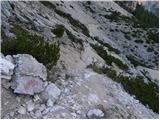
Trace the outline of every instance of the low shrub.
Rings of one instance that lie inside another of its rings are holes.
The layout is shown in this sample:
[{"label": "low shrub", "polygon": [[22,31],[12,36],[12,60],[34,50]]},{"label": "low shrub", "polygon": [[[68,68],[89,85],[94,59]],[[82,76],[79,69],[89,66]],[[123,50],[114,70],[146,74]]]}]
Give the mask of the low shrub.
[{"label": "low shrub", "polygon": [[135,40],[136,43],[143,43],[143,40]]},{"label": "low shrub", "polygon": [[148,47],[147,50],[149,52],[153,52],[154,51],[153,47]]},{"label": "low shrub", "polygon": [[62,25],[56,24],[58,25],[54,25],[56,26],[51,30],[53,34],[54,34],[58,37],[62,37],[64,33],[65,30],[63,25]]},{"label": "low shrub", "polygon": [[148,39],[151,44],[151,42],[154,43],[159,43],[159,33],[157,32],[158,33],[149,31],[148,34]]},{"label": "low shrub", "polygon": [[26,30],[22,28],[18,25],[14,25],[14,27],[10,31],[16,35],[16,39],[15,40],[8,37],[3,34],[2,37],[3,40],[2,45],[2,53],[5,55],[25,54],[29,54],[36,58],[37,60],[45,65],[50,69],[54,64],[55,66],[60,56],[60,52],[59,54],[60,49],[58,44],[49,44],[49,43],[44,41],[44,38],[35,34],[33,35],[31,34]]},{"label": "low shrub", "polygon": [[135,57],[130,55],[131,56],[127,56],[127,58],[131,63],[132,64],[136,67],[139,66],[150,67],[148,66],[147,65],[147,64],[137,60]]},{"label": "low shrub", "polygon": [[120,60],[108,54],[103,48],[103,46],[102,46],[91,44],[91,46],[94,50],[95,48],[95,50],[99,56],[103,58],[105,60],[106,64],[110,65],[111,67],[112,63],[112,62],[116,64],[120,69],[124,70],[128,70],[128,66],[125,64]]},{"label": "low shrub", "polygon": [[116,53],[116,54],[120,54],[120,51],[119,50],[114,48],[110,45],[107,43],[100,40],[99,39],[98,37],[94,37],[95,40],[104,46],[108,48],[108,51],[112,51]]},{"label": "low shrub", "polygon": [[124,37],[129,40],[131,40],[131,38],[128,34],[124,34]]},{"label": "low shrub", "polygon": [[43,5],[52,9],[55,9],[57,7],[55,5],[48,1],[40,1]]}]

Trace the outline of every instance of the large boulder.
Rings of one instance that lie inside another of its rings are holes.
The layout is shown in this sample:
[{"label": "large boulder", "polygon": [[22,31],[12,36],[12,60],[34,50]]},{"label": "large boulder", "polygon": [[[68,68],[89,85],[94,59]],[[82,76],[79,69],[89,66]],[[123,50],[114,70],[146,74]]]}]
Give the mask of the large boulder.
[{"label": "large boulder", "polygon": [[1,58],[0,62],[1,60],[0,64],[1,74],[1,78],[4,79],[10,80],[13,73],[13,72],[15,65],[11,62],[9,60],[5,59],[6,58],[1,56],[0,60]]},{"label": "large boulder", "polygon": [[43,81],[45,81],[47,78],[47,71],[44,65],[40,63],[34,58],[30,55],[26,54],[17,54],[19,55],[14,55],[14,60],[16,65],[14,79],[13,77],[14,83],[14,88],[15,86],[14,91],[15,93],[26,94],[33,95],[34,93],[38,93],[44,90]]}]

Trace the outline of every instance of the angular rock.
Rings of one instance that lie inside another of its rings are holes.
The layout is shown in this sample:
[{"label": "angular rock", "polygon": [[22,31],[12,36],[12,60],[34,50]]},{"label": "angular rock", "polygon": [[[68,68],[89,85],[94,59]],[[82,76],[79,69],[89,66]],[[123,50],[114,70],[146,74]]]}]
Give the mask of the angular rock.
[{"label": "angular rock", "polygon": [[33,57],[33,56],[26,54],[17,54],[19,55],[15,55],[13,56],[15,60],[17,67],[16,69],[19,74],[24,75],[38,77],[43,80],[45,81],[47,78],[47,70],[45,66],[41,63],[40,63],[34,58]]},{"label": "angular rock", "polygon": [[49,84],[46,88],[45,91],[42,92],[41,95],[42,100],[46,101],[50,99],[53,103],[57,100],[61,92],[61,90],[54,84],[53,83]]},{"label": "angular rock", "polygon": [[94,119],[97,118],[95,119],[102,118],[104,115],[103,111],[99,110],[101,109],[91,109],[93,110],[89,110],[87,114],[87,117],[90,119]]},{"label": "angular rock", "polygon": [[29,111],[29,112],[34,110],[35,106],[33,102],[31,101],[30,100],[27,104],[27,111]]},{"label": "angular rock", "polygon": [[1,71],[1,78],[4,79],[10,80],[13,73],[13,72],[15,65],[8,60],[3,57],[1,57],[0,67]]},{"label": "angular rock", "polygon": [[34,93],[38,93],[44,90],[43,81],[45,81],[47,77],[47,71],[44,65],[40,63],[34,58],[30,55],[26,54],[19,54],[14,56],[13,55],[16,64],[14,80],[15,88],[14,92],[16,93],[25,94],[34,95]]},{"label": "angular rock", "polygon": [[47,106],[49,107],[53,106],[53,103],[51,99],[48,99],[47,102]]},{"label": "angular rock", "polygon": [[20,106],[18,110],[18,113],[23,114],[23,115],[26,114],[26,109],[22,106]]}]

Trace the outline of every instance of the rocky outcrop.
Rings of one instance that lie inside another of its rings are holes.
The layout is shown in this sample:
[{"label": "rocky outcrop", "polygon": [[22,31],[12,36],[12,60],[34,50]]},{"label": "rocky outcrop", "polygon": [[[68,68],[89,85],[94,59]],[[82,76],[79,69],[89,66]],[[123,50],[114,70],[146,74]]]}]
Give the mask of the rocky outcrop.
[{"label": "rocky outcrop", "polygon": [[10,80],[13,73],[14,68],[15,66],[12,62],[8,60],[4,57],[1,56],[0,68],[1,70],[1,78],[4,79]]},{"label": "rocky outcrop", "polygon": [[24,54],[17,54],[19,55],[15,55],[14,57],[16,65],[14,79],[13,77],[14,83],[14,91],[15,93],[26,94],[33,95],[34,93],[38,93],[44,90],[43,81],[45,81],[47,77],[47,72],[45,66],[37,61],[37,60],[30,55]]}]

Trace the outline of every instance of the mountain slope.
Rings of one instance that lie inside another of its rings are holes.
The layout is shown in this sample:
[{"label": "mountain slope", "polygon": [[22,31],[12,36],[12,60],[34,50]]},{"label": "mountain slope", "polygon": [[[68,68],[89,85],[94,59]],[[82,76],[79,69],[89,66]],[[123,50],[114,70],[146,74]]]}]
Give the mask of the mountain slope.
[{"label": "mountain slope", "polygon": [[[33,36],[27,38],[22,35],[19,35],[21,29],[27,30],[26,34],[35,34],[43,37],[45,42],[51,43],[58,43],[60,47],[60,57],[56,56],[55,57],[59,58],[56,65],[48,69],[48,82],[53,82],[63,91],[57,103],[53,107],[49,107],[43,110],[47,112],[39,112],[40,116],[36,117],[36,112],[30,113],[24,115],[12,116],[19,118],[56,118],[87,118],[86,114],[88,110],[93,108],[104,109],[105,113],[104,118],[158,118],[158,79],[153,79],[151,75],[147,72],[148,68],[154,71],[158,70],[158,45],[157,40],[158,28],[145,28],[140,21],[131,14],[114,2],[73,2],[39,1],[7,2],[3,1],[2,3],[2,41],[9,39],[27,39],[32,40]],[[7,48],[3,47],[3,41],[2,44],[2,53],[6,55],[11,54],[11,51],[7,52]],[[7,113],[3,112],[1,117],[8,118]],[[2,105],[2,111],[11,112],[6,110],[5,109],[6,105]],[[6,89],[2,95],[6,93],[10,91],[10,89]],[[22,99],[22,103],[27,99],[21,95]],[[11,96],[17,97],[11,91]],[[144,69],[139,69],[139,66],[143,66]],[[15,102],[14,100],[8,102]],[[5,99],[2,103],[8,99]],[[4,52],[6,49],[6,54]],[[28,99],[33,99],[29,97]]]}]

